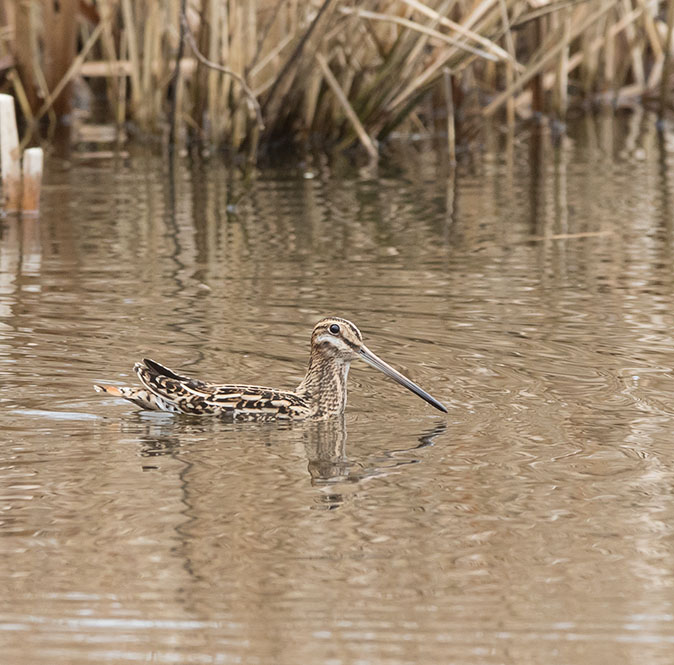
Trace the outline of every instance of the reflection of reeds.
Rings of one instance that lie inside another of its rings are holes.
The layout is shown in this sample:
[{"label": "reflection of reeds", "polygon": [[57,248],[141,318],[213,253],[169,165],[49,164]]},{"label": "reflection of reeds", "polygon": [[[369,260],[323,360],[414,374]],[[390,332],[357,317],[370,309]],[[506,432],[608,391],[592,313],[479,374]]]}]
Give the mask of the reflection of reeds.
[{"label": "reflection of reeds", "polygon": [[379,142],[395,131],[430,130],[445,113],[456,114],[448,120],[450,150],[455,142],[452,133],[470,113],[490,116],[503,110],[510,125],[519,113],[541,112],[563,118],[569,105],[592,102],[611,102],[656,93],[667,107],[674,14],[674,0],[539,0],[535,5],[525,0],[368,0],[364,2],[329,0],[99,0],[89,5],[71,0],[54,3],[26,0],[0,7],[0,63],[5,62],[5,87],[12,86],[27,119],[70,108],[68,83],[78,74],[103,80],[112,122],[131,121],[146,132],[166,131],[177,140],[190,137],[255,155],[258,144],[290,139],[345,147],[358,142],[373,156]]}]

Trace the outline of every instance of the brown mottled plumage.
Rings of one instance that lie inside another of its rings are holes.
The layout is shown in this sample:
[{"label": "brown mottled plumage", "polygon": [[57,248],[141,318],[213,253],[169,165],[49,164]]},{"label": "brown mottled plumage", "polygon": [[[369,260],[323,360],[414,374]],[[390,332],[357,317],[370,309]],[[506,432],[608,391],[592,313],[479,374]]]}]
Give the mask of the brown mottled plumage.
[{"label": "brown mottled plumage", "polygon": [[246,385],[217,385],[180,375],[148,358],[133,367],[144,387],[140,389],[95,384],[95,390],[126,398],[144,409],[198,415],[214,415],[240,420],[301,419],[325,419],[344,412],[347,398],[347,379],[350,363],[359,357],[383,372],[440,410],[446,413],[446,408],[418,386],[378,358],[363,344],[361,334],[354,324],[342,318],[330,317],[317,322],[312,334],[310,360],[306,375],[295,391],[283,391],[266,387]]}]

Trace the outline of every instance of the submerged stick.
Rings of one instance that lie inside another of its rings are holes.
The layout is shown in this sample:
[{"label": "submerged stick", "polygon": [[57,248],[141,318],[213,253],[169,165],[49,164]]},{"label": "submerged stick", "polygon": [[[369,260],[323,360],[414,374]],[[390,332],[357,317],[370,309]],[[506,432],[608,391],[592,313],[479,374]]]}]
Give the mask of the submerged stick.
[{"label": "submerged stick", "polygon": [[20,154],[14,104],[14,99],[11,95],[0,94],[0,169],[2,173],[2,207],[5,212],[15,212],[20,210],[21,198],[21,185]]}]

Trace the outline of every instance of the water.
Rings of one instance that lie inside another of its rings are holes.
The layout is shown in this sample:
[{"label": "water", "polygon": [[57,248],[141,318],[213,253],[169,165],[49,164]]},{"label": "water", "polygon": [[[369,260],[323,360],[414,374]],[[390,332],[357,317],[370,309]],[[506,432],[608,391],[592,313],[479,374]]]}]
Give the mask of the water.
[{"label": "water", "polygon": [[[0,590],[0,644],[3,664],[204,663],[367,665],[546,663],[671,663],[674,646],[674,517],[674,354],[674,134],[658,138],[652,117],[634,115],[621,122],[585,120],[559,146],[521,136],[514,145],[488,133],[485,152],[452,177],[428,148],[402,150],[391,167],[357,171],[339,163],[264,171],[247,178],[215,161],[169,168],[166,160],[132,148],[129,158],[50,160],[40,221],[3,219],[0,242]],[[207,379],[295,387],[304,373],[312,324],[325,314],[345,315],[361,327],[367,345],[450,407],[446,417],[364,364],[351,368],[348,411],[343,423],[235,424],[138,411],[133,405],[92,392],[93,382],[133,383],[132,362],[145,356]]]}]

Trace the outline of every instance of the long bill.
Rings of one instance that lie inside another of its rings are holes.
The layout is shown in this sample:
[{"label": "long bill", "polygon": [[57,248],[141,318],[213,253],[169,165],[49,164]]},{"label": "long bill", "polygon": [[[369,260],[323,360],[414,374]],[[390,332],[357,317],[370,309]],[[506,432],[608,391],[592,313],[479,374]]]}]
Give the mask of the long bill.
[{"label": "long bill", "polygon": [[447,413],[447,408],[416,384],[386,363],[373,353],[369,349],[363,345],[358,352],[362,360],[385,374],[397,382],[423,399],[437,409],[443,412]]}]

